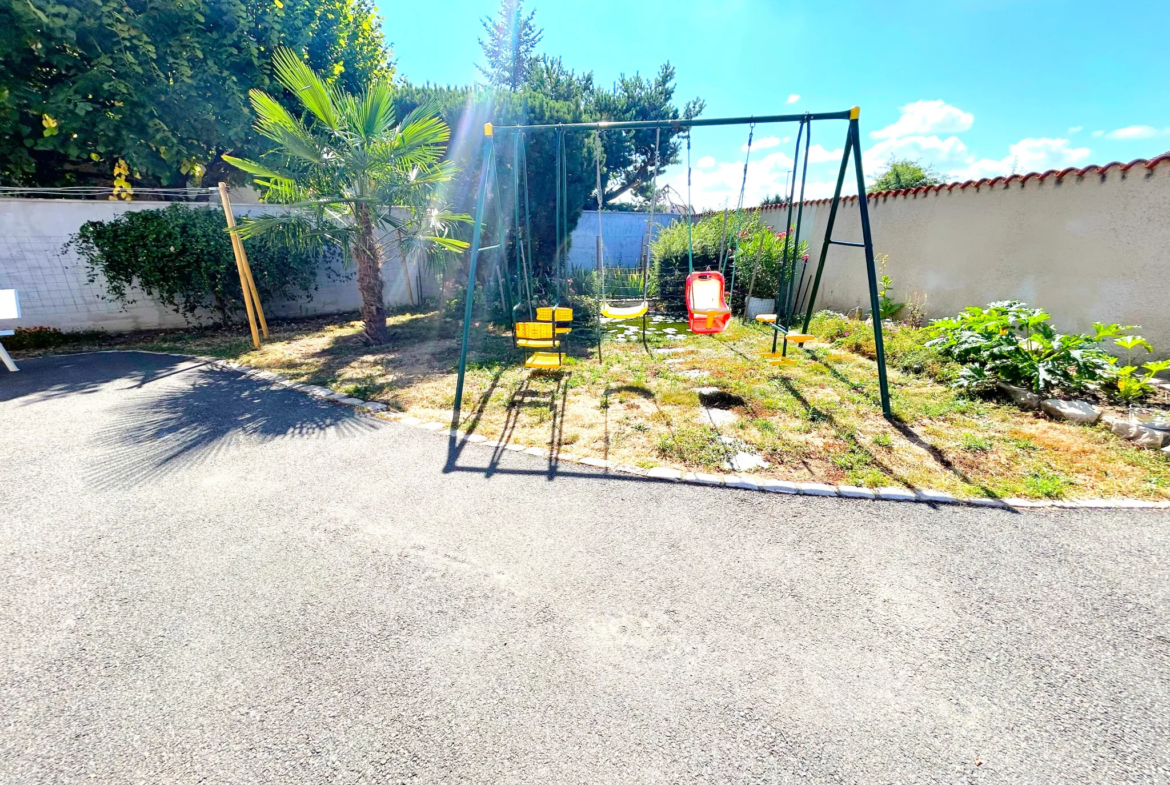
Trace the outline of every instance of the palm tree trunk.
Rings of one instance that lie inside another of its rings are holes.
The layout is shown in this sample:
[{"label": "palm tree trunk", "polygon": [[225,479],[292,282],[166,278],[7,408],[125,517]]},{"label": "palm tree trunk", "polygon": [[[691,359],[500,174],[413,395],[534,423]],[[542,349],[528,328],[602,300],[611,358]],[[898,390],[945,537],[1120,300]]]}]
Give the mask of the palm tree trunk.
[{"label": "palm tree trunk", "polygon": [[364,337],[367,342],[375,345],[385,343],[388,338],[386,326],[386,312],[383,299],[383,281],[381,273],[381,252],[376,240],[375,233],[368,206],[360,203],[355,209],[359,233],[352,250],[356,261],[359,292],[362,300],[361,311],[364,327]]}]

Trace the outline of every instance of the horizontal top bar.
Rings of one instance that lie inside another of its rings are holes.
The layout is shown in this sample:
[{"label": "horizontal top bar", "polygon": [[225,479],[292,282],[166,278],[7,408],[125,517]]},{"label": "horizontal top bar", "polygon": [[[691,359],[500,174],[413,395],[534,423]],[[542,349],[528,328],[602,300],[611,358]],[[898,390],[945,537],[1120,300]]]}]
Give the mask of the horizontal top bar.
[{"label": "horizontal top bar", "polygon": [[819,120],[848,120],[853,118],[854,109],[837,112],[721,118],[664,120],[660,121],[617,121],[607,122],[506,126],[493,126],[493,131],[532,131],[553,130],[559,128],[566,130],[616,130],[669,128],[674,129],[708,126],[778,123]]}]

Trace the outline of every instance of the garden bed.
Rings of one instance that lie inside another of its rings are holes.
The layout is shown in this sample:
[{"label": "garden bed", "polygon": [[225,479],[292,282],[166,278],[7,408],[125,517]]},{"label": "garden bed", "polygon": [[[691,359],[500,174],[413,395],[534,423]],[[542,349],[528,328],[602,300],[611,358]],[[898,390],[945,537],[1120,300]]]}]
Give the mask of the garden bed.
[{"label": "garden bed", "polygon": [[[949,373],[945,362],[923,347],[920,331],[896,328],[888,337],[894,424],[881,417],[871,335],[861,322],[828,316],[818,318],[811,332],[824,339],[792,352],[800,364],[773,368],[758,356],[771,346],[769,329],[736,321],[720,336],[695,336],[660,318],[645,344],[623,324],[609,326],[601,362],[583,334],[576,339],[562,371],[528,372],[504,331],[476,329],[469,364],[461,428],[494,439],[549,446],[556,452],[643,467],[666,466],[693,471],[732,471],[754,477],[872,487],[899,486],[942,490],[963,497],[1170,499],[1170,462],[1160,452],[1141,449],[1098,426],[1078,426],[1020,410],[1010,404],[961,394],[940,381]],[[346,316],[274,323],[272,339],[255,351],[238,329],[174,331],[116,336],[69,345],[65,349],[138,348],[231,358],[297,382],[321,385],[428,420],[450,421],[458,356],[459,324],[434,312],[409,312],[389,318],[390,343],[373,349],[360,342],[361,323]]]}]

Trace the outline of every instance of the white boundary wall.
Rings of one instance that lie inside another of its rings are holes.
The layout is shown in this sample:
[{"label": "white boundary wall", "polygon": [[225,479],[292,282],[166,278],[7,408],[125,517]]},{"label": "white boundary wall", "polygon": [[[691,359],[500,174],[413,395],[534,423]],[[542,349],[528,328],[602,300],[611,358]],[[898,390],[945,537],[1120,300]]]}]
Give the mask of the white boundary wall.
[{"label": "white boundary wall", "polygon": [[[43,326],[54,327],[65,331],[89,329],[112,331],[182,327],[188,325],[182,316],[135,291],[129,292],[133,305],[107,300],[103,280],[88,283],[86,265],[73,248],[63,248],[85,222],[93,220],[107,221],[128,211],[165,208],[169,203],[139,201],[125,202],[74,200],[0,199],[0,289],[17,289],[23,311],[21,320],[4,323],[4,328]],[[323,270],[310,300],[264,303],[266,316],[293,316],[335,313],[358,310],[361,302],[353,272]],[[383,263],[386,305],[404,305],[409,302],[402,263],[392,254]],[[232,205],[237,216],[281,210],[274,206],[251,204]],[[417,302],[417,271],[411,266],[411,289]],[[223,213],[218,203],[190,205]],[[433,294],[433,284],[425,274],[422,280],[428,296]]]},{"label": "white boundary wall", "polygon": [[[1093,321],[1141,325],[1140,333],[1153,343],[1158,357],[1170,356],[1170,160],[1164,158],[1125,167],[1117,166],[1002,180],[869,196],[875,252],[890,256],[886,272],[892,278],[894,299],[905,302],[911,294],[925,295],[930,318],[954,315],[964,307],[1013,298],[1048,311],[1057,330],[1091,332]],[[843,311],[859,306],[870,311],[862,250],[832,245],[829,251],[817,307]],[[816,265],[830,207],[824,200],[806,205],[802,235],[809,240],[810,263]],[[861,241],[858,202],[855,197],[840,204],[834,239]],[[784,226],[784,209],[766,209],[762,215],[775,229]]]}]

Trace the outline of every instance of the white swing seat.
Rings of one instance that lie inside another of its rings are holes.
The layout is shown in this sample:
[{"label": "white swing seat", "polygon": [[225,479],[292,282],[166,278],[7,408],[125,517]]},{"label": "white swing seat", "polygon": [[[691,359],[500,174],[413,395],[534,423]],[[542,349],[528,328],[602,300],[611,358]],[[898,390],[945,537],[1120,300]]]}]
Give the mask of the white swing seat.
[{"label": "white swing seat", "polygon": [[648,311],[649,306],[648,302],[644,301],[640,303],[632,306],[617,306],[606,303],[602,303],[601,308],[601,315],[609,319],[624,320],[638,318],[644,316]]}]

